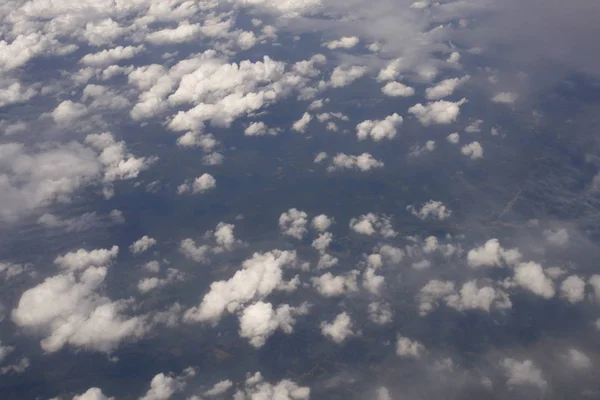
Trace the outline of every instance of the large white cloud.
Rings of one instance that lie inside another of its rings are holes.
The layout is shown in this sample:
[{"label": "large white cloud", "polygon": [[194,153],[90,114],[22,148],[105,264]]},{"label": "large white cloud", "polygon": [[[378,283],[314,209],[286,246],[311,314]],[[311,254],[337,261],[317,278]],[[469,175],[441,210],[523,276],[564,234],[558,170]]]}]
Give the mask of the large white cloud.
[{"label": "large white cloud", "polygon": [[522,262],[515,268],[514,279],[515,283],[537,295],[547,298],[552,298],[555,294],[555,290],[553,282],[545,273],[541,265],[534,262]]},{"label": "large white cloud", "polygon": [[50,277],[38,285],[24,292],[12,314],[12,318],[17,326],[42,334],[41,347],[47,352],[55,352],[68,345],[95,351],[110,352],[117,348],[123,340],[134,340],[145,335],[150,327],[145,317],[129,317],[123,313],[132,305],[130,300],[113,301],[99,293],[108,272],[107,266],[91,266],[82,271],[71,272]]},{"label": "large white cloud", "polygon": [[255,253],[251,258],[244,261],[241,269],[236,272],[233,277],[226,281],[218,281],[211,283],[209,292],[203,298],[200,304],[187,310],[184,315],[184,321],[189,322],[204,322],[217,323],[225,313],[232,313],[241,308],[248,303],[265,299],[274,291],[288,291],[295,290],[299,282],[297,276],[290,281],[285,281],[283,277],[283,269],[293,265],[296,261],[296,252],[273,250],[265,253]]}]

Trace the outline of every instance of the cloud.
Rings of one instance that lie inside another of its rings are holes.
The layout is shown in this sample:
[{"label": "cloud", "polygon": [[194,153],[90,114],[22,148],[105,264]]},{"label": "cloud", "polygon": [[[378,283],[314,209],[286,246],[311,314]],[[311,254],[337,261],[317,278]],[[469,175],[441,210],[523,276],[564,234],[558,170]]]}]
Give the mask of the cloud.
[{"label": "cloud", "polygon": [[369,213],[356,218],[351,218],[349,225],[354,232],[365,235],[370,236],[378,234],[386,238],[391,238],[396,236],[397,234],[392,227],[390,218],[385,216],[379,216],[373,213]]},{"label": "cloud", "polygon": [[331,50],[342,48],[345,49],[349,49],[355,47],[360,41],[358,37],[354,36],[346,36],[339,39],[340,40],[335,40],[327,42],[322,46],[324,46]]},{"label": "cloud", "polygon": [[502,267],[505,263],[509,265],[515,265],[521,260],[522,256],[518,249],[509,249],[507,250],[502,247],[497,239],[491,239],[481,246],[470,250],[467,254],[467,263],[471,268],[488,267]]},{"label": "cloud", "polygon": [[204,392],[204,396],[210,397],[214,397],[223,394],[233,387],[233,382],[230,380],[224,380],[217,383],[210,389]]},{"label": "cloud", "polygon": [[55,258],[54,263],[63,269],[70,271],[76,271],[85,269],[91,266],[97,266],[95,267],[111,265],[117,256],[119,251],[119,247],[115,245],[108,249],[97,249],[89,251],[84,249],[80,249],[74,252],[70,252]]},{"label": "cloud", "polygon": [[156,289],[167,285],[177,281],[182,281],[185,277],[183,273],[176,269],[172,268],[168,268],[167,273],[165,278],[161,278],[153,277],[141,279],[138,283],[137,287],[139,292],[144,294]]},{"label": "cloud", "polygon": [[308,305],[304,304],[297,308],[284,304],[274,309],[271,303],[267,303],[259,301],[243,309],[239,317],[240,325],[239,333],[240,337],[248,339],[250,344],[256,348],[262,347],[266,341],[278,328],[287,334],[293,333],[295,322],[295,316],[308,313]]},{"label": "cloud", "polygon": [[321,332],[324,336],[336,343],[339,344],[343,343],[345,340],[356,335],[356,334],[353,330],[353,325],[350,316],[346,312],[342,312],[336,316],[334,320],[330,323],[324,321],[320,323]]},{"label": "cloud", "polygon": [[291,129],[297,132],[302,133],[306,132],[306,128],[307,128],[312,119],[312,116],[307,112],[305,112],[301,118],[295,122],[294,122]]},{"label": "cloud", "polygon": [[313,218],[311,224],[313,228],[320,232],[323,232],[327,230],[333,224],[333,220],[326,215],[325,214],[321,214]]},{"label": "cloud", "polygon": [[222,316],[226,313],[233,313],[248,303],[265,299],[274,291],[294,291],[299,282],[297,277],[288,282],[283,280],[283,268],[293,265],[296,261],[296,252],[273,250],[269,252],[253,254],[252,258],[245,260],[242,264],[242,269],[238,270],[230,280],[215,281],[211,284],[209,292],[204,296],[200,304],[187,310],[184,315],[184,321],[189,323],[200,322],[218,323]]},{"label": "cloud", "polygon": [[565,299],[571,303],[577,303],[583,301],[585,296],[585,281],[576,275],[571,275],[565,279],[562,283],[560,287],[560,296]]},{"label": "cloud", "polygon": [[[253,375],[249,375],[245,382],[244,388],[237,391],[233,397],[237,400],[269,399],[276,400],[308,400],[310,397],[310,388],[301,386],[288,379],[284,379],[274,384],[265,381],[261,373],[257,372]],[[256,0],[244,0],[247,1],[258,1]]]},{"label": "cloud", "polygon": [[178,186],[177,194],[183,194],[190,193],[194,194],[206,192],[215,188],[216,186],[216,180],[211,174],[205,173],[198,177],[192,182],[185,182]]},{"label": "cloud", "polygon": [[588,369],[592,367],[592,363],[590,358],[584,353],[574,348],[568,348],[565,359],[569,366],[574,369],[581,370]]},{"label": "cloud", "polygon": [[110,49],[103,50],[97,53],[86,54],[80,61],[83,65],[94,67],[105,67],[114,64],[119,61],[130,59],[134,57],[139,53],[143,51],[145,47],[141,46],[120,46]]},{"label": "cloud", "polygon": [[297,210],[296,208],[292,208],[287,211],[281,214],[278,221],[281,232],[285,235],[294,237],[295,238],[301,240],[307,232],[307,219],[308,215],[303,211]]},{"label": "cloud", "polygon": [[271,135],[273,136],[278,134],[279,130],[274,128],[268,128],[264,122],[254,122],[249,124],[244,131],[245,136],[260,136]]},{"label": "cloud", "polygon": [[380,168],[384,166],[383,162],[375,159],[371,154],[367,153],[363,153],[357,156],[344,154],[345,153],[339,153],[333,157],[331,165],[328,167],[328,171],[334,171],[344,169],[353,169],[363,171],[368,171],[375,168]]},{"label": "cloud", "polygon": [[505,104],[511,105],[515,103],[519,96],[515,93],[507,92],[501,92],[494,95],[491,100],[496,103]]},{"label": "cloud", "polygon": [[378,325],[384,325],[392,322],[393,317],[393,313],[389,304],[384,302],[371,302],[368,306],[368,316],[370,321]]},{"label": "cloud", "polygon": [[129,246],[130,251],[134,254],[138,254],[142,253],[146,251],[157,244],[157,240],[146,235],[144,235],[144,236],[137,240]]},{"label": "cloud", "polygon": [[352,83],[363,76],[367,72],[367,68],[360,66],[353,65],[351,66],[339,66],[335,67],[331,75],[330,80],[330,85],[335,88],[338,88],[350,85]]},{"label": "cloud", "polygon": [[73,396],[73,400],[113,400],[116,398],[112,397],[107,397],[107,396],[103,394],[102,390],[96,387],[92,387],[82,394]]},{"label": "cloud", "polygon": [[515,268],[514,279],[515,283],[537,295],[547,298],[552,298],[555,294],[554,284],[550,278],[546,276],[540,264],[533,262],[525,262],[520,264]]},{"label": "cloud", "polygon": [[503,367],[508,378],[507,383],[509,387],[524,385],[533,385],[544,391],[548,385],[547,381],[543,378],[542,371],[530,360],[519,361],[511,358],[506,358],[501,361],[501,366]]},{"label": "cloud", "polygon": [[318,291],[318,293],[325,297],[337,297],[352,292],[358,291],[357,281],[357,277],[359,273],[357,270],[353,270],[344,275],[335,276],[329,272],[317,277],[311,278],[313,287]]},{"label": "cloud", "polygon": [[377,142],[385,138],[389,139],[393,139],[397,132],[397,127],[402,124],[403,118],[396,113],[388,116],[383,120],[366,120],[356,125],[357,137],[360,141],[369,138]]},{"label": "cloud", "polygon": [[426,89],[425,94],[426,99],[431,100],[438,100],[452,95],[457,88],[462,85],[470,79],[468,75],[461,78],[452,78],[443,80],[434,86]]},{"label": "cloud", "polygon": [[462,147],[461,150],[462,154],[468,156],[472,159],[479,159],[483,158],[483,148],[479,142],[478,141],[474,141]]},{"label": "cloud", "polygon": [[415,90],[411,87],[405,85],[399,82],[393,81],[388,83],[382,87],[382,93],[390,97],[409,97],[415,95]]},{"label": "cloud", "polygon": [[425,352],[425,348],[420,342],[398,335],[396,343],[396,354],[403,358],[407,358],[420,359]]},{"label": "cloud", "polygon": [[180,392],[185,388],[187,379],[195,375],[195,372],[193,368],[187,368],[182,375],[178,376],[165,375],[164,373],[159,373],[152,378],[149,389],[144,396],[140,397],[140,400],[168,400],[176,393]]},{"label": "cloud", "polygon": [[569,235],[567,229],[562,228],[555,231],[549,230],[543,230],[543,234],[549,243],[555,246],[565,246],[569,241]]},{"label": "cloud", "polygon": [[150,327],[144,317],[128,317],[123,314],[131,305],[131,301],[127,300],[112,301],[99,293],[107,274],[107,266],[89,266],[85,270],[71,272],[50,277],[38,285],[24,292],[12,314],[13,322],[18,326],[41,334],[45,336],[40,343],[43,350],[49,353],[58,351],[67,345],[78,348],[108,353],[117,348],[122,341],[139,339],[149,331]]},{"label": "cloud", "polygon": [[422,220],[431,219],[444,220],[448,218],[452,215],[452,211],[445,206],[443,202],[439,201],[430,200],[422,205],[421,210],[417,209],[413,206],[408,206],[407,209],[415,216]]},{"label": "cloud", "polygon": [[456,121],[460,113],[460,106],[467,102],[466,97],[456,102],[452,102],[443,100],[428,103],[424,106],[420,103],[413,106],[408,109],[409,113],[414,115],[420,122],[424,126],[428,126],[432,124],[449,124]]},{"label": "cloud", "polygon": [[10,105],[14,104],[25,103],[38,94],[37,90],[31,87],[24,87],[21,82],[17,82],[6,80],[0,80],[0,108]]},{"label": "cloud", "polygon": [[449,143],[456,144],[458,143],[460,139],[460,135],[459,134],[455,132],[456,133],[452,133],[447,136],[447,140]]},{"label": "cloud", "polygon": [[501,290],[489,286],[479,287],[475,280],[464,283],[459,291],[455,291],[455,283],[448,281],[431,280],[421,289],[418,295],[419,305],[419,312],[421,316],[425,316],[435,309],[442,300],[449,307],[459,311],[479,310],[489,313],[493,307],[499,310],[511,309],[512,305],[508,295]]}]

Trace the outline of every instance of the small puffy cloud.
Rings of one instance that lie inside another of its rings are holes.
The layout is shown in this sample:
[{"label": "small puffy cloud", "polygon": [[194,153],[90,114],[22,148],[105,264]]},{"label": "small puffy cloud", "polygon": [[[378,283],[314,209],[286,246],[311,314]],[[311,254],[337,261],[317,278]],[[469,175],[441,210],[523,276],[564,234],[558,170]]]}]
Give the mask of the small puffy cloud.
[{"label": "small puffy cloud", "polygon": [[471,123],[465,128],[465,132],[470,133],[476,133],[481,132],[481,125],[482,125],[484,121],[480,119],[478,120],[476,120]]},{"label": "small puffy cloud", "polygon": [[443,100],[428,103],[424,106],[419,103],[409,108],[408,112],[416,117],[424,126],[428,126],[432,124],[449,124],[456,121],[460,113],[460,106],[467,102],[466,97],[456,102],[452,102]]},{"label": "small puffy cloud", "polygon": [[189,131],[191,132],[187,132],[178,138],[176,142],[179,147],[187,148],[200,147],[206,152],[209,152],[215,148],[219,143],[212,134],[201,134],[197,132],[193,132]]},{"label": "small puffy cloud", "polygon": [[418,296],[419,304],[419,312],[421,316],[427,315],[437,307],[440,302],[444,302],[447,306],[458,311],[480,310],[489,313],[493,307],[499,310],[510,309],[512,304],[507,294],[500,290],[489,286],[479,287],[476,281],[471,281],[464,283],[460,290],[456,292],[454,283],[447,281],[431,280],[421,289]]},{"label": "small puffy cloud", "polygon": [[409,97],[414,95],[415,91],[413,88],[396,81],[392,81],[387,83],[386,85],[382,87],[382,91],[386,96],[393,97]]},{"label": "small puffy cloud", "polygon": [[[13,104],[25,103],[32,98],[37,94],[37,90],[33,88],[29,87],[30,88],[25,87],[19,82],[4,81],[0,80],[0,108]],[[19,126],[13,125],[13,132],[19,132]]]},{"label": "small puffy cloud", "polygon": [[186,238],[181,241],[180,246],[180,250],[186,257],[195,261],[204,263],[209,261],[207,260],[211,250],[211,247],[207,245],[198,246],[194,240],[190,238]]},{"label": "small puffy cloud", "polygon": [[62,125],[72,124],[82,117],[87,114],[88,110],[86,106],[80,103],[76,103],[70,100],[65,100],[58,105],[52,112],[51,115],[55,123]]},{"label": "small puffy cloud", "polygon": [[283,274],[283,268],[292,265],[296,262],[296,252],[274,250],[264,253],[255,253],[251,258],[244,261],[241,269],[236,272],[233,277],[228,280],[217,281],[212,283],[209,291],[203,298],[200,304],[187,310],[184,315],[184,322],[208,322],[216,324],[225,313],[233,313],[247,303],[264,299],[274,291],[290,291],[295,290],[299,282],[297,277],[288,282],[284,281]]},{"label": "small puffy cloud", "polygon": [[295,122],[294,122],[292,126],[292,130],[293,130],[300,133],[304,133],[312,119],[312,116],[307,112],[305,112],[301,118]]},{"label": "small puffy cloud", "polygon": [[380,168],[384,166],[383,162],[376,159],[369,153],[363,153],[357,156],[344,154],[345,153],[339,153],[333,157],[331,164],[328,168],[328,171],[333,171],[345,169],[351,169],[363,171],[368,171],[375,168]]},{"label": "small puffy cloud", "polygon": [[324,213],[313,218],[311,224],[313,228],[320,232],[323,232],[327,230],[332,225],[333,221],[333,220],[326,215]]},{"label": "small puffy cloud", "polygon": [[525,262],[520,264],[515,268],[514,279],[515,283],[537,295],[547,298],[552,298],[555,294],[555,290],[553,282],[545,273],[540,264],[533,262]]},{"label": "small puffy cloud", "polygon": [[272,136],[276,135],[279,131],[274,128],[268,128],[264,122],[260,121],[261,122],[254,122],[248,125],[244,131],[245,136],[257,136],[272,135]]},{"label": "small puffy cloud", "polygon": [[376,268],[368,267],[363,274],[363,281],[362,283],[364,288],[369,292],[374,295],[380,295],[382,290],[385,283],[385,277],[376,274]]},{"label": "small puffy cloud", "polygon": [[461,85],[468,81],[470,78],[467,74],[467,76],[460,78],[456,78],[446,79],[440,82],[433,87],[426,89],[425,93],[425,97],[429,100],[438,100],[452,95],[455,90]]},{"label": "small puffy cloud", "polygon": [[[4,262],[0,262],[0,276],[3,276],[5,280],[13,278],[20,275],[26,271],[27,267],[26,265],[9,263]],[[2,307],[0,307],[0,323],[2,319]]]},{"label": "small puffy cloud", "polygon": [[217,383],[210,389],[204,392],[204,396],[211,397],[213,397],[221,395],[228,391],[229,389],[233,387],[233,382],[230,380],[224,380]]},{"label": "small puffy cloud", "polygon": [[358,37],[354,36],[350,36],[346,37],[342,37],[338,40],[334,40],[326,43],[322,46],[328,47],[327,48],[332,50],[340,48],[349,49],[355,47],[359,42],[360,41]]},{"label": "small puffy cloud", "polygon": [[574,348],[569,348],[564,358],[567,363],[571,368],[579,370],[591,368],[592,362],[590,358],[584,353]]},{"label": "small puffy cloud", "polygon": [[377,399],[375,400],[392,400],[392,398],[388,389],[384,387],[380,387],[377,391]]},{"label": "small puffy cloud", "polygon": [[218,246],[213,248],[213,252],[217,252],[228,251],[232,249],[236,244],[243,244],[242,242],[236,239],[234,233],[235,225],[222,222],[220,222],[217,226],[213,234],[213,235]]},{"label": "small puffy cloud", "polygon": [[551,244],[555,246],[565,246],[569,241],[569,235],[567,229],[562,228],[555,231],[553,230],[544,230],[543,233],[547,241]]},{"label": "small puffy cloud", "polygon": [[174,282],[183,280],[184,274],[177,270],[178,269],[170,268],[167,270],[167,274],[165,278],[161,278],[155,277],[145,278],[139,281],[137,286],[139,293],[147,293],[160,287],[162,287]]},{"label": "small puffy cloud", "polygon": [[197,38],[203,27],[199,24],[191,24],[187,21],[183,21],[175,28],[167,28],[155,31],[147,34],[144,40],[149,43],[156,45],[176,44],[181,43],[189,42]]},{"label": "small puffy cloud", "polygon": [[327,153],[325,152],[319,152],[315,157],[313,162],[316,163],[320,163],[327,159],[328,157]]},{"label": "small puffy cloud", "polygon": [[97,158],[104,167],[104,181],[108,183],[118,180],[124,180],[137,178],[142,170],[146,170],[157,158],[136,157],[129,153],[126,145],[124,141],[116,141],[113,135],[108,132],[87,135],[84,142],[102,153]]},{"label": "small puffy cloud", "polygon": [[150,383],[150,387],[144,396],[140,397],[140,400],[169,400],[175,394],[181,391],[185,388],[187,379],[195,375],[195,371],[191,368],[187,368],[181,376],[173,376],[160,373],[154,376]]},{"label": "small puffy cloud", "polygon": [[522,256],[518,249],[504,249],[499,243],[498,239],[491,239],[481,246],[470,250],[467,254],[467,263],[471,268],[488,267],[502,267],[504,262],[509,265],[514,265],[520,261]]},{"label": "small puffy cloud", "polygon": [[380,71],[377,78],[378,81],[392,81],[396,79],[407,67],[403,59],[399,58],[391,61],[383,68]]},{"label": "small puffy cloud", "polygon": [[565,279],[562,283],[560,287],[560,297],[574,304],[583,301],[585,296],[585,281],[576,275],[571,275]]},{"label": "small puffy cloud", "polygon": [[330,83],[332,87],[337,88],[347,86],[363,76],[366,73],[367,69],[366,67],[358,66],[337,66],[333,71],[330,79]]},{"label": "small puffy cloud", "polygon": [[600,275],[595,274],[597,275],[592,275],[588,280],[588,282],[592,288],[595,301],[600,302]]},{"label": "small puffy cloud", "polygon": [[146,251],[157,244],[157,240],[146,235],[144,235],[144,236],[137,240],[129,246],[130,251],[134,254],[137,254],[142,253]]},{"label": "small puffy cloud", "polygon": [[403,358],[407,358],[420,359],[425,352],[425,348],[420,342],[398,335],[396,346],[396,354]]},{"label": "small puffy cloud", "polygon": [[302,315],[308,313],[308,305],[303,305],[300,307],[291,307],[287,304],[281,305],[276,309],[269,303],[259,301],[243,309],[239,317],[240,325],[239,333],[240,337],[248,339],[250,344],[256,348],[262,347],[266,341],[275,331],[279,329],[288,334],[292,333],[294,328],[296,315]]},{"label": "small puffy cloud", "polygon": [[506,104],[511,105],[518,99],[518,94],[510,92],[501,92],[494,95],[491,100],[496,103]]},{"label": "small puffy cloud", "polygon": [[474,141],[462,147],[461,150],[462,154],[466,155],[472,159],[480,159],[484,157],[483,154],[483,148],[479,142],[478,141]]},{"label": "small puffy cloud", "polygon": [[389,139],[393,139],[397,133],[397,127],[402,124],[403,118],[396,113],[388,116],[383,120],[366,120],[356,125],[357,137],[360,141],[369,138],[377,142],[385,138]]},{"label": "small puffy cloud", "polygon": [[345,275],[340,275],[336,276],[330,273],[326,273],[318,277],[312,277],[312,286],[324,297],[337,297],[352,292],[358,291],[357,281],[358,271],[353,270]]},{"label": "small puffy cloud", "polygon": [[393,313],[389,304],[384,302],[371,302],[368,306],[368,316],[370,321],[378,325],[383,325],[387,324],[391,322],[393,317]]},{"label": "small puffy cloud", "polygon": [[537,387],[543,391],[548,386],[547,381],[543,378],[542,371],[530,360],[520,361],[510,358],[506,358],[501,361],[501,366],[503,367],[508,378],[507,383],[509,387],[524,385],[532,385]]},{"label": "small puffy cloud", "polygon": [[80,249],[74,252],[70,252],[58,257],[54,260],[54,263],[63,269],[70,271],[82,270],[92,266],[99,267],[108,266],[112,264],[117,256],[119,251],[119,247],[115,245],[108,249],[96,249],[89,251],[84,249]]},{"label": "small puffy cloud", "polygon": [[460,135],[456,132],[454,133],[452,133],[447,136],[447,141],[450,143],[454,144],[458,144],[458,143],[460,139]]},{"label": "small puffy cloud", "polygon": [[110,49],[103,50],[97,53],[86,54],[80,61],[83,65],[94,67],[103,67],[115,64],[119,61],[133,58],[134,56],[143,51],[144,47],[140,45],[141,46],[120,46]]},{"label": "small puffy cloud", "polygon": [[456,52],[452,52],[448,58],[446,60],[447,63],[452,64],[458,64],[460,60],[460,53]]},{"label": "small puffy cloud", "polygon": [[73,400],[113,400],[116,398],[112,397],[107,397],[107,396],[103,394],[102,390],[100,388],[92,387],[82,394],[73,396]]},{"label": "small puffy cloud", "polygon": [[408,206],[407,209],[415,216],[422,220],[431,219],[444,220],[450,217],[453,212],[445,206],[443,202],[439,201],[430,200],[422,205],[421,209],[417,209],[413,206]]},{"label": "small puffy cloud", "polygon": [[329,232],[325,232],[320,234],[319,235],[312,243],[312,247],[318,250],[319,252],[324,253],[327,249],[331,243],[333,239],[333,235]]},{"label": "small puffy cloud", "polygon": [[296,383],[288,379],[284,379],[275,384],[272,384],[264,381],[261,373],[258,372],[253,375],[249,375],[245,382],[243,390],[238,390],[234,396],[234,400],[250,400],[255,399],[276,400],[309,400],[310,396],[310,388],[298,386]]},{"label": "small puffy cloud", "polygon": [[357,334],[353,330],[353,325],[350,316],[345,312],[344,312],[337,315],[331,323],[324,321],[320,323],[321,332],[324,336],[338,344],[343,343],[347,339]]},{"label": "small puffy cloud", "polygon": [[365,235],[370,236],[378,234],[386,238],[391,238],[396,236],[397,234],[392,227],[390,218],[385,216],[379,216],[372,213],[368,213],[356,218],[352,218],[349,223],[349,226],[354,232]]},{"label": "small puffy cloud", "polygon": [[179,186],[178,187],[178,194],[192,193],[193,194],[206,192],[216,187],[216,180],[211,174],[205,173],[198,177],[192,182],[186,182]]},{"label": "small puffy cloud", "polygon": [[292,208],[287,211],[281,214],[278,221],[281,232],[285,235],[294,237],[295,238],[301,240],[307,232],[307,218],[308,216],[306,212],[298,210],[296,208]]}]

